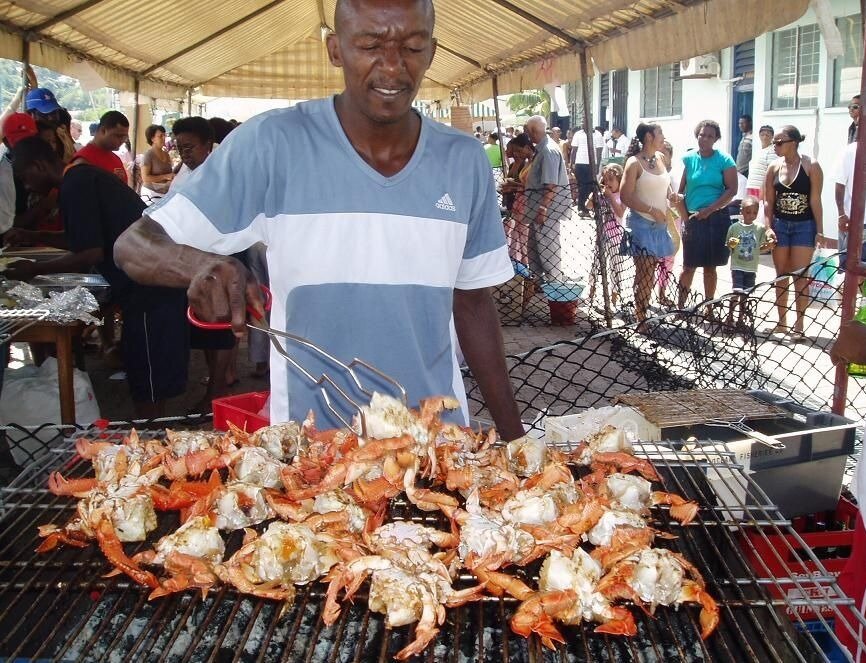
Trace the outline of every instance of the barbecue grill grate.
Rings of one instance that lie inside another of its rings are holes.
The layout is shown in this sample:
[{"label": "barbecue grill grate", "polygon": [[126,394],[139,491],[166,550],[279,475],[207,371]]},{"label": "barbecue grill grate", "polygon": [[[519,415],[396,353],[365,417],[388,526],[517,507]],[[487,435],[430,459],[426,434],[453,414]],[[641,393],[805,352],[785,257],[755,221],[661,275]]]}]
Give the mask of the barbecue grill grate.
[{"label": "barbecue grill grate", "polygon": [[[221,588],[204,597],[192,592],[148,602],[147,591],[122,577],[103,578],[109,567],[95,546],[81,550],[62,549],[42,556],[32,552],[38,543],[36,524],[64,523],[72,516],[74,500],[52,496],[45,488],[48,472],[59,469],[71,477],[87,475],[89,463],[78,460],[70,444],[38,460],[2,493],[5,505],[0,523],[0,658],[69,661],[355,661],[388,660],[412,639],[411,628],[385,629],[382,616],[368,611],[364,595],[345,607],[338,623],[326,628],[321,619],[325,586],[319,583],[299,589],[296,603],[286,609],[274,602],[240,596],[233,589]],[[773,576],[766,564],[755,576],[739,547],[746,531],[791,534],[797,548],[804,543],[759,488],[734,463],[733,456],[714,443],[700,443],[688,450],[675,442],[644,443],[640,451],[655,462],[666,490],[697,500],[702,506],[699,517],[685,528],[670,520],[666,508],[655,509],[656,526],[680,537],[664,544],[685,554],[705,575],[710,593],[720,601],[721,624],[706,642],[700,641],[697,607],[659,608],[652,619],[632,607],[639,628],[636,638],[621,638],[592,634],[592,625],[562,628],[569,643],[556,652],[544,651],[535,637],[527,641],[511,632],[507,622],[516,605],[509,599],[492,599],[451,610],[438,636],[425,653],[427,660],[460,661],[808,661],[824,659],[812,634],[797,632],[792,623],[804,624],[799,610],[828,608],[837,620],[843,607],[851,604],[810,550],[800,555],[818,565],[816,574],[786,560],[783,550],[775,561],[788,571],[786,577]],[[448,529],[441,519],[397,502],[394,517],[419,520]],[[722,506],[719,495],[730,491],[735,502]],[[102,434],[120,440],[126,431],[110,429]],[[160,532],[177,525],[162,515]],[[772,598],[767,589],[779,588],[784,599]],[[229,541],[229,552],[239,544],[240,534]],[[130,554],[148,544],[129,545]],[[163,434],[144,430],[143,438]],[[795,611],[792,619],[784,614],[785,607]]]},{"label": "barbecue grill grate", "polygon": [[637,409],[650,422],[661,428],[699,424],[711,419],[730,421],[736,421],[742,419],[769,419],[791,416],[784,409],[767,403],[742,390],[734,389],[707,389],[703,390],[672,391],[643,394],[623,394],[616,397],[613,403],[621,403]]}]

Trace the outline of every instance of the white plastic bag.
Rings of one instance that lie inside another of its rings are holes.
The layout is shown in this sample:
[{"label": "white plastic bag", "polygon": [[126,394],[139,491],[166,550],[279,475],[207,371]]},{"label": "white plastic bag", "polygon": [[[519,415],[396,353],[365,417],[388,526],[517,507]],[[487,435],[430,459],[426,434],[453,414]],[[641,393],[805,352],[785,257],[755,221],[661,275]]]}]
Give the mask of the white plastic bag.
[{"label": "white plastic bag", "polygon": [[821,301],[828,301],[833,298],[837,290],[836,285],[838,270],[838,264],[831,250],[823,248],[819,248],[814,251],[808,274],[811,280],[809,284],[811,297]]},{"label": "white plastic bag", "polygon": [[[57,364],[56,358],[48,357],[40,367],[28,366],[6,371],[0,397],[0,424],[16,424],[24,427],[39,426],[47,423],[60,424],[61,418]],[[98,405],[89,376],[76,368],[73,373],[73,388],[75,404],[76,424],[85,426],[100,418]],[[24,465],[32,458],[32,454],[44,451],[44,445],[31,436],[25,436],[11,429],[7,434],[13,456],[17,464]],[[57,436],[57,429],[47,427],[37,435],[45,443]]]}]

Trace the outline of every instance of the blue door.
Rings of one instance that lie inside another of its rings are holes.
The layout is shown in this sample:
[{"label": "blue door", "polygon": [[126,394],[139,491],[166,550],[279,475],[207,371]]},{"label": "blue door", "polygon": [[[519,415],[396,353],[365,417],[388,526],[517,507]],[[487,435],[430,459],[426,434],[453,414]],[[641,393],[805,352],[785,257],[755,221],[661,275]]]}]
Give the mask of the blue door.
[{"label": "blue door", "polygon": [[[743,115],[748,115],[753,117],[753,89],[743,90],[735,88],[733,93],[732,114],[732,132],[730,153],[736,160],[737,151],[742,135],[738,125],[739,118]],[[753,125],[753,133],[755,128]]]}]

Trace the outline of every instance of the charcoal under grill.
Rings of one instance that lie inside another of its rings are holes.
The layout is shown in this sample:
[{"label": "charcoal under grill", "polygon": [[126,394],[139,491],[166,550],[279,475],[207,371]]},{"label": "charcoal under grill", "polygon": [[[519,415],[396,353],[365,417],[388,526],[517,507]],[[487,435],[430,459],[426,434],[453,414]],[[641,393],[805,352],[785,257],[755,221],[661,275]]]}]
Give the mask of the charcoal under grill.
[{"label": "charcoal under grill", "polygon": [[[0,542],[0,660],[105,661],[388,661],[413,638],[413,628],[385,629],[383,616],[368,610],[364,594],[345,606],[338,622],[327,628],[321,620],[325,585],[318,583],[300,588],[293,606],[244,596],[229,588],[214,589],[206,597],[190,592],[148,602],[147,591],[122,576],[103,578],[110,568],[95,545],[83,550],[63,548],[41,556],[32,552],[38,544],[36,525],[65,522],[73,515],[74,500],[52,496],[45,488],[49,471],[60,470],[70,477],[87,475],[90,469],[69,446],[38,458],[3,494]],[[699,638],[698,607],[659,608],[651,618],[632,606],[639,634],[631,639],[593,634],[593,624],[561,628],[568,642],[554,652],[543,648],[536,638],[525,639],[512,633],[507,623],[516,606],[514,600],[493,598],[449,611],[438,636],[422,656],[430,661],[809,661],[825,659],[813,637],[794,628],[804,607],[817,612],[823,607],[839,618],[840,608],[851,604],[811,552],[800,554],[817,564],[818,572],[808,571],[797,563],[786,564],[787,575],[773,577],[768,568],[760,569],[757,578],[739,548],[747,530],[795,536],[794,545],[804,544],[758,486],[749,480],[727,452],[686,451],[676,443],[654,443],[642,449],[655,463],[663,479],[664,489],[698,501],[702,506],[699,517],[685,528],[670,520],[664,508],[655,509],[656,526],[679,537],[659,544],[683,553],[704,575],[710,593],[720,602],[720,627],[706,642]],[[721,472],[725,485],[739,485],[741,520],[734,520],[705,477],[709,467]],[[414,519],[447,529],[441,519],[397,503],[393,517]],[[178,524],[161,514],[159,536]],[[128,545],[130,555],[150,544]],[[767,593],[771,587],[781,590],[782,600]],[[230,550],[240,544],[238,534],[229,543]],[[108,431],[121,440],[124,431]],[[794,622],[784,612],[792,609]],[[143,437],[162,433],[140,432]]]}]

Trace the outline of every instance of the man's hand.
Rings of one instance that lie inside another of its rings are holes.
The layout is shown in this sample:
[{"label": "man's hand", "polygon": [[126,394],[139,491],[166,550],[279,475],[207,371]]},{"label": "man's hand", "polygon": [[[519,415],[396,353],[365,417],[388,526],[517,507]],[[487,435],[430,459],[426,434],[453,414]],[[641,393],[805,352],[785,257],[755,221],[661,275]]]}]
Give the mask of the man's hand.
[{"label": "man's hand", "polygon": [[849,217],[845,214],[841,214],[838,218],[838,228],[839,232],[847,232],[849,228]]},{"label": "man's hand", "polygon": [[9,280],[28,281],[40,273],[36,263],[29,260],[19,260],[9,264],[3,275]]},{"label": "man's hand", "polygon": [[4,244],[11,247],[27,246],[31,246],[37,242],[37,231],[28,230],[20,228],[11,228],[8,232],[4,234],[3,239]]},{"label": "man's hand", "polygon": [[231,257],[210,259],[193,277],[187,291],[190,304],[198,318],[208,322],[231,322],[232,329],[237,337],[246,334],[247,307],[251,307],[261,319],[264,315],[264,305],[259,285],[242,263]]},{"label": "man's hand", "polygon": [[830,351],[831,359],[834,365],[846,363],[866,364],[866,325],[858,321],[851,319],[842,324],[838,337]]}]

